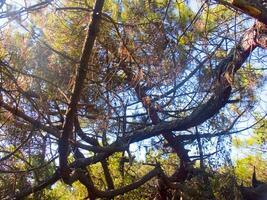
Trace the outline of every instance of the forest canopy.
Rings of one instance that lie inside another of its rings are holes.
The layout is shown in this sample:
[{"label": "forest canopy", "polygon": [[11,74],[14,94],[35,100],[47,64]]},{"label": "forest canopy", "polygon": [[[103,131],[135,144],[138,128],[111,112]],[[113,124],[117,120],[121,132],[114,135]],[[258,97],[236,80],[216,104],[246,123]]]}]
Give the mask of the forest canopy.
[{"label": "forest canopy", "polygon": [[114,199],[195,200],[232,200],[236,199],[263,200],[267,197],[267,118],[266,89],[267,1],[235,0],[231,1],[217,0],[36,0],[29,1],[15,0],[1,0],[0,6],[0,199]]}]

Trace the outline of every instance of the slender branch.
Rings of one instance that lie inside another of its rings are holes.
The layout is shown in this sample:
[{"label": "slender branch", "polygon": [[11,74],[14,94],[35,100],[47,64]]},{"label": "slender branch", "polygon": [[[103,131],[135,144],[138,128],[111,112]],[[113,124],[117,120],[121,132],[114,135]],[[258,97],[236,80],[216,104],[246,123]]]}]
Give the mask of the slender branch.
[{"label": "slender branch", "polygon": [[[25,7],[15,11],[10,12],[6,11],[7,12],[1,12],[0,14],[0,18],[17,17],[15,16],[20,15],[27,12],[28,13],[36,11],[40,9],[42,9],[46,7],[50,4],[52,0],[48,0],[41,2],[28,7]],[[1,3],[1,7],[3,6]]]},{"label": "slender branch", "polygon": [[16,149],[7,155],[1,158],[0,157],[0,162],[4,161],[5,160],[6,160],[12,156],[18,151],[19,151],[19,149],[23,147],[23,145],[27,143],[28,141],[32,136],[34,132],[34,131],[33,129],[24,141],[22,141],[22,142],[19,146],[15,148]]},{"label": "slender branch", "polygon": [[37,128],[39,128],[49,133],[58,138],[59,138],[59,131],[55,127],[47,126],[43,124],[38,120],[36,120],[31,117],[27,115],[21,110],[19,108],[10,106],[6,103],[5,104],[1,98],[0,101],[0,107],[2,107],[6,110],[13,114],[15,116],[19,117],[28,122]]}]

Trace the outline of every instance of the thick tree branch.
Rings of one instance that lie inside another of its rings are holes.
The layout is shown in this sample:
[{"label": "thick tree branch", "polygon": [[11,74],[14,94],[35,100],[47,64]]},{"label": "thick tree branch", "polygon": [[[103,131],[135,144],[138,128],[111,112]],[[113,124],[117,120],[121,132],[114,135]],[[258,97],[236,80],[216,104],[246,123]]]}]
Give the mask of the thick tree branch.
[{"label": "thick tree branch", "polygon": [[246,32],[237,45],[229,54],[225,59],[223,59],[217,67],[217,75],[218,79],[213,90],[214,91],[209,100],[204,103],[200,105],[188,116],[183,119],[179,119],[169,122],[162,122],[158,124],[133,132],[133,134],[126,139],[130,140],[132,142],[137,142],[154,136],[159,135],[163,132],[177,131],[181,131],[199,125],[219,112],[220,109],[226,105],[230,97],[231,93],[232,83],[233,77],[235,73],[241,66],[246,60],[251,53],[257,46],[255,39],[255,26]]},{"label": "thick tree branch", "polygon": [[233,0],[232,3],[230,3],[224,0],[216,0],[221,4],[227,6],[227,7],[235,10],[240,11],[258,20],[266,25],[267,25],[267,6],[263,1],[259,0],[252,0],[254,1],[248,0]]},{"label": "thick tree branch", "polygon": [[72,137],[74,124],[74,120],[77,110],[77,105],[79,101],[80,97],[82,91],[88,68],[89,62],[96,37],[99,30],[99,26],[101,18],[101,14],[104,2],[104,0],[96,0],[94,10],[92,16],[92,20],[89,25],[88,30],[87,37],[86,37],[82,52],[80,63],[75,79],[75,84],[73,93],[69,105],[64,124],[63,128],[63,132],[59,142],[60,167],[63,179],[64,180],[68,179],[70,171],[67,161],[69,146],[69,139]]},{"label": "thick tree branch", "polygon": [[106,159],[104,159],[101,163],[105,177],[109,191],[110,190],[114,189],[114,184],[113,180],[111,176],[111,174],[108,167],[108,163]]}]

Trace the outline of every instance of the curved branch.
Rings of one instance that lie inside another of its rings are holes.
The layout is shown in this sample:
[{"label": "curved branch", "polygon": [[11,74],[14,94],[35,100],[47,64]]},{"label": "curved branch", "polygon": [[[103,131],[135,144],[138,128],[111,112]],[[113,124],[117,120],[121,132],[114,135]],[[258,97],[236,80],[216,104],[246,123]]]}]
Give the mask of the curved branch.
[{"label": "curved branch", "polygon": [[95,190],[95,193],[98,197],[103,198],[110,198],[119,195],[121,195],[130,191],[136,189],[142,185],[156,176],[162,173],[162,171],[160,167],[158,166],[148,173],[142,177],[142,178],[135,182],[126,186],[122,187],[118,189],[110,190],[104,192],[104,191]]},{"label": "curved branch", "polygon": [[126,139],[132,142],[137,142],[154,136],[159,135],[163,132],[174,131],[181,131],[199,125],[218,113],[220,109],[226,105],[230,97],[232,88],[232,80],[234,75],[246,60],[251,53],[257,46],[255,39],[255,27],[253,27],[246,32],[237,45],[228,55],[225,59],[223,59],[217,67],[217,81],[213,90],[213,94],[211,96],[208,101],[200,105],[188,116],[183,119],[179,119],[168,122],[162,122],[156,125],[151,126],[134,132]]}]

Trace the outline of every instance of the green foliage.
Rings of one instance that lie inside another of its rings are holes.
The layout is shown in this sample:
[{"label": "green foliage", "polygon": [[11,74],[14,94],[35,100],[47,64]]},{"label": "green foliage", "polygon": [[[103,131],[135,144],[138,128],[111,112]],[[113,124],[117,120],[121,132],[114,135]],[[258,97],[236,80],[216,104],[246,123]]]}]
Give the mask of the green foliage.
[{"label": "green foliage", "polygon": [[257,180],[259,180],[263,182],[267,182],[267,177],[266,173],[267,167],[266,168],[267,161],[265,156],[261,154],[256,154],[258,155],[250,155],[244,158],[240,159],[236,161],[235,173],[237,177],[240,184],[242,183],[246,186],[251,186],[251,180],[253,172],[253,168],[255,165],[256,170]]},{"label": "green foliage", "polygon": [[48,200],[52,199],[59,200],[70,200],[83,199],[87,197],[87,191],[85,187],[81,184],[79,182],[75,182],[72,186],[68,186],[62,182],[58,182],[51,188],[53,189],[46,189],[44,192],[44,196],[41,198],[44,200]]}]

